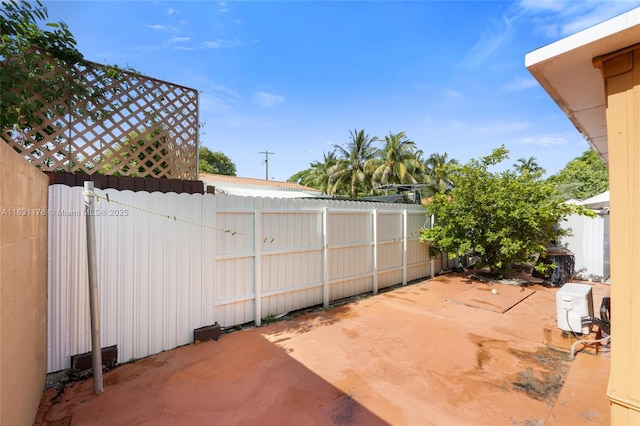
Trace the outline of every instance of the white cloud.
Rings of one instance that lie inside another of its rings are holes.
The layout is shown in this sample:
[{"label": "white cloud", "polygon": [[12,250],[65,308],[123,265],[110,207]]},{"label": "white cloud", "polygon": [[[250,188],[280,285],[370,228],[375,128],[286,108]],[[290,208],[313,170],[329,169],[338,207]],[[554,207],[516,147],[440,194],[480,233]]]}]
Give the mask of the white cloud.
[{"label": "white cloud", "polygon": [[201,98],[208,96],[225,100],[224,104],[230,104],[239,102],[242,98],[236,90],[219,84],[211,80],[204,76],[201,76],[195,79],[196,86],[202,90]]},{"label": "white cloud", "polygon": [[603,2],[598,4],[593,9],[563,24],[561,28],[561,35],[566,36],[602,22],[629,10],[638,5],[640,2]]},{"label": "white cloud", "polygon": [[535,31],[551,38],[563,37],[575,33],[604,21],[640,5],[640,1],[602,1],[598,0],[578,1],[556,0],[522,0],[518,5],[521,13],[533,21],[535,25]]},{"label": "white cloud", "polygon": [[503,120],[493,121],[478,121],[474,122],[457,119],[443,119],[432,116],[424,116],[418,123],[419,127],[439,132],[444,134],[449,133],[458,135],[459,138],[473,140],[492,140],[499,137],[510,136],[526,131],[531,128],[531,123],[527,121],[507,121]]},{"label": "white cloud", "polygon": [[172,37],[172,38],[168,40],[168,42],[173,43],[180,43],[189,41],[192,39],[189,37]]},{"label": "white cloud", "polygon": [[241,45],[243,43],[238,40],[226,40],[222,39],[220,40],[216,40],[203,42],[201,46],[206,49],[229,48]]},{"label": "white cloud", "polygon": [[450,131],[454,133],[460,134],[462,132],[467,132],[471,125],[469,122],[457,119],[448,119],[444,120],[441,118],[428,115],[424,115],[417,123],[420,128],[430,129],[448,129],[445,131]]},{"label": "white cloud", "polygon": [[245,128],[251,124],[251,118],[244,115],[235,108],[240,98],[233,90],[218,86],[213,83],[204,81],[203,85],[209,85],[199,96],[200,118],[205,124],[202,131],[207,135],[206,138],[210,138],[211,134],[215,134],[216,130],[222,127],[237,128]]},{"label": "white cloud", "polygon": [[166,30],[169,31],[175,31],[179,30],[175,27],[169,25],[169,26],[162,25],[158,24],[153,24],[155,25],[147,25],[147,27],[153,29],[153,30],[162,31]]},{"label": "white cloud", "polygon": [[492,54],[496,50],[502,46],[511,36],[513,29],[513,19],[505,14],[500,22],[495,23],[493,28],[480,34],[480,39],[476,44],[466,55],[462,63],[465,66],[473,69],[481,67]]},{"label": "white cloud", "polygon": [[219,3],[219,13],[223,13],[228,12],[228,10],[226,2],[225,3],[224,1]]},{"label": "white cloud", "polygon": [[522,0],[519,5],[522,10],[529,13],[552,12],[557,12],[561,11],[568,6],[568,2],[565,0]]},{"label": "white cloud", "polygon": [[543,35],[552,40],[570,35],[597,24],[634,8],[640,5],[640,0],[615,1],[587,0],[576,1],[570,0],[521,0],[509,7],[500,20],[494,22],[480,34],[478,42],[467,53],[462,62],[463,66],[473,69],[480,67],[491,57],[493,53],[507,43],[515,29],[516,23],[526,20],[532,24],[534,33]]},{"label": "white cloud", "polygon": [[[237,40],[216,40],[214,41],[206,41],[199,44],[193,45],[173,45],[172,47],[178,50],[195,51],[199,50],[212,49],[233,48],[233,47],[242,45],[243,43]],[[173,43],[190,41],[192,39],[188,37],[175,37],[168,41]]]},{"label": "white cloud", "polygon": [[474,126],[470,129],[470,133],[477,135],[489,136],[494,137],[512,134],[524,131],[530,128],[530,123],[525,121],[498,121],[496,122],[483,124]]},{"label": "white cloud", "polygon": [[567,141],[564,137],[548,135],[541,135],[539,136],[524,137],[519,140],[520,144],[527,145],[533,145],[543,147],[563,145],[567,143]]},{"label": "white cloud", "polygon": [[519,77],[514,79],[510,82],[505,85],[504,84],[504,88],[509,91],[519,91],[539,86],[537,82],[533,77]]},{"label": "white cloud", "polygon": [[172,15],[176,13],[178,13],[178,11],[172,8],[170,8],[167,10],[167,14],[170,15]]},{"label": "white cloud", "polygon": [[284,97],[277,95],[272,94],[265,92],[257,92],[254,97],[254,103],[267,108],[272,108],[284,102]]},{"label": "white cloud", "polygon": [[456,90],[452,89],[447,89],[445,92],[445,97],[449,98],[450,99],[458,99],[463,97],[463,94],[460,92]]}]

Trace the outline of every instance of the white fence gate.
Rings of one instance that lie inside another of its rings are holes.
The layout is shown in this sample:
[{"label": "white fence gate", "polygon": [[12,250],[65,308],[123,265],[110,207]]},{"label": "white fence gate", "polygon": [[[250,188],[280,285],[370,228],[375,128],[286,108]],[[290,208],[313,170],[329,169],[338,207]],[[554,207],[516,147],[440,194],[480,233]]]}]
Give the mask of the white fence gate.
[{"label": "white fence gate", "polygon": [[[426,221],[424,209],[415,205],[307,199],[275,199],[202,194],[153,193],[97,189],[96,226],[101,343],[103,347],[118,345],[118,363],[152,355],[193,341],[193,329],[216,323],[226,327],[260,320],[264,317],[321,304],[328,306],[331,301],[426,277],[440,271],[440,260],[429,260],[427,244],[419,243],[419,231]],[[83,188],[53,185],[49,187],[48,296],[48,373],[70,368],[70,356],[91,351]]]}]

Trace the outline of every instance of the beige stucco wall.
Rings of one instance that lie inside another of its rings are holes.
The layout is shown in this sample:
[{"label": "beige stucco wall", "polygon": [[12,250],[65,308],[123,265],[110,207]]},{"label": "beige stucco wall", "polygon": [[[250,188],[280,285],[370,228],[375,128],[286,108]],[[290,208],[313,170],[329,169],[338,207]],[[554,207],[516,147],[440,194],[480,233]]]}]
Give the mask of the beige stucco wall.
[{"label": "beige stucco wall", "polygon": [[48,195],[48,177],[25,160],[0,139],[0,425],[32,425],[36,414],[46,378],[47,246],[47,218],[46,214]]},{"label": "beige stucco wall", "polygon": [[602,63],[601,69],[605,80],[607,100],[607,117],[610,193],[611,281],[611,368],[609,386],[607,395],[612,402],[611,421],[614,425],[640,425],[640,278],[638,274],[638,262],[640,256],[640,49],[610,55]]}]

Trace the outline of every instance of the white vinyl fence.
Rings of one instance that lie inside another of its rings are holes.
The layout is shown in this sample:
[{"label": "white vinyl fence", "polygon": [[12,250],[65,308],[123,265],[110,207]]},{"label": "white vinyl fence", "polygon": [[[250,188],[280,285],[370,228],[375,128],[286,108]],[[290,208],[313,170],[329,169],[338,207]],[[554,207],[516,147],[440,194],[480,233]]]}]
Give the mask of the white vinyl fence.
[{"label": "white vinyl fence", "polygon": [[[262,318],[320,304],[328,306],[331,301],[396,285],[432,275],[449,266],[429,259],[427,244],[419,243],[419,229],[427,224],[423,208],[415,205],[307,199],[275,199],[202,194],[155,193],[96,189],[96,229],[101,343],[103,347],[118,345],[118,363],[151,355],[192,342],[194,329],[218,322],[223,328],[253,321],[259,324]],[[49,188],[48,253],[48,373],[70,368],[70,356],[91,351],[83,188],[52,184]]]},{"label": "white vinyl fence", "polygon": [[567,222],[562,224],[563,228],[571,229],[571,235],[561,238],[561,244],[573,252],[575,259],[575,271],[574,278],[582,280],[600,282],[608,282],[610,275],[609,223],[610,217],[607,211],[603,210],[594,218],[578,215],[572,215],[567,218]]}]

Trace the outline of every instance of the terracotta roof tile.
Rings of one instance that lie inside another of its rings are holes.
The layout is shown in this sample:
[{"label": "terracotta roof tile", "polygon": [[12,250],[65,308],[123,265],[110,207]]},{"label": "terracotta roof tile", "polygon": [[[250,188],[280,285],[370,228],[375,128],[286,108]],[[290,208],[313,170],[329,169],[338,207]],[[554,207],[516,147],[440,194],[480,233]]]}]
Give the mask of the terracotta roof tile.
[{"label": "terracotta roof tile", "polygon": [[317,189],[291,182],[251,178],[215,174],[201,173],[199,175],[199,180],[207,182],[221,182],[233,184],[248,185],[261,186],[273,188],[283,188],[304,191],[321,192]]}]

